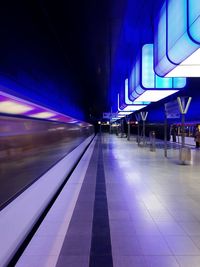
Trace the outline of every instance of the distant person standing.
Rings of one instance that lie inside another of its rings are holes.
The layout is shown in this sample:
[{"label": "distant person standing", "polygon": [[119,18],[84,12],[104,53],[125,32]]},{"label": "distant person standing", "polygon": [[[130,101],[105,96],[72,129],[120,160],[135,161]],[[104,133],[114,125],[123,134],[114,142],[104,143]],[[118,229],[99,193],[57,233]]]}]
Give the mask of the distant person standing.
[{"label": "distant person standing", "polygon": [[177,126],[173,125],[171,131],[172,138],[173,142],[176,142],[176,138],[177,132],[176,127]]},{"label": "distant person standing", "polygon": [[195,136],[196,148],[199,148],[200,146],[200,125],[197,125],[195,133]]}]

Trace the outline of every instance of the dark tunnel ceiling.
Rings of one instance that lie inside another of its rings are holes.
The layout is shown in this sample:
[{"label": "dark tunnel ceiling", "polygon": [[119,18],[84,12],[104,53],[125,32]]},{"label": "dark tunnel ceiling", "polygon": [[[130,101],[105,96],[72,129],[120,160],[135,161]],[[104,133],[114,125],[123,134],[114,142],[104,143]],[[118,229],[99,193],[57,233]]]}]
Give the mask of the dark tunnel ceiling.
[{"label": "dark tunnel ceiling", "polygon": [[[77,104],[85,111],[87,115],[91,114],[96,117],[100,116],[102,112],[110,110],[111,106],[115,108],[117,101],[116,96],[123,80],[129,72],[134,56],[137,52],[138,46],[145,42],[152,41],[153,25],[153,21],[155,13],[159,8],[164,0],[142,0],[138,1],[130,0],[88,0],[84,1],[78,0],[59,0],[55,1],[47,0],[38,0],[20,1],[9,0],[1,2],[1,14],[0,19],[1,25],[1,34],[2,38],[0,46],[0,52],[1,58],[0,71],[11,73],[16,75],[17,68],[27,69],[32,76],[36,75],[40,80],[39,70],[46,67],[51,69],[46,75],[50,75],[55,72],[59,79],[64,80],[63,75],[70,76],[76,96]],[[66,91],[65,87],[57,88],[61,95],[65,95],[73,94],[73,92]],[[46,58],[51,58],[51,64],[53,61],[54,66],[43,59],[46,52]],[[41,54],[41,61],[35,59],[35,54],[39,59]],[[9,63],[9,57],[12,58],[12,64]],[[34,69],[38,69],[37,76]],[[3,71],[1,66],[4,66]],[[30,55],[32,52],[32,59]]]},{"label": "dark tunnel ceiling", "polygon": [[95,116],[101,116],[102,112],[110,109],[111,105],[110,91],[111,83],[112,61],[117,48],[119,38],[124,16],[125,9],[127,4],[125,0],[93,0],[89,1],[57,1],[55,6],[55,2],[47,1],[40,1],[40,6],[48,24],[57,41],[59,46],[69,65],[73,76],[79,84],[84,104],[84,108],[90,113]]},{"label": "dark tunnel ceiling", "polygon": [[[42,11],[51,30],[58,43],[60,49],[61,49],[73,76],[79,84],[82,96],[84,100],[85,109],[89,112],[102,112],[102,108],[107,108],[108,101],[107,97],[108,79],[107,73],[108,59],[108,26],[109,8],[108,1],[58,1],[54,2],[44,1],[40,3]],[[76,94],[80,94],[78,90]]]},{"label": "dark tunnel ceiling", "polygon": [[117,94],[124,79],[129,72],[135,55],[142,44],[146,42],[153,42],[153,27],[155,15],[163,2],[163,0],[142,0],[138,1],[130,0],[93,0],[89,1],[61,1],[53,2],[45,1],[39,2],[48,23],[50,27],[73,71],[75,79],[77,79],[84,93],[84,102],[88,112],[100,114],[104,111],[109,111],[112,107],[115,111],[117,102]]}]

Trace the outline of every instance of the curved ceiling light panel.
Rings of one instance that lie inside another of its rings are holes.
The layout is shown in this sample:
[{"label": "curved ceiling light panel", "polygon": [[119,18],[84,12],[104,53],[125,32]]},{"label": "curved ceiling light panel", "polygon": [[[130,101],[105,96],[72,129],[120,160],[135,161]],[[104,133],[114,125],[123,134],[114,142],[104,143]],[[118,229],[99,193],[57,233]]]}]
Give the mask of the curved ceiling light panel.
[{"label": "curved ceiling light panel", "polygon": [[168,77],[200,77],[200,11],[200,7],[199,0],[167,0],[160,11],[159,15],[156,22],[155,29],[155,37],[154,41],[155,45],[155,71],[158,75]]},{"label": "curved ceiling light panel", "polygon": [[[145,105],[147,104],[128,104],[130,105],[125,104],[121,96],[121,95],[118,94],[118,112],[129,112],[130,114],[134,112],[135,111],[137,111],[147,106]],[[143,103],[145,102],[141,102],[139,103]],[[129,114],[125,114],[128,115],[129,115]]]},{"label": "curved ceiling light panel", "polygon": [[[33,103],[19,98],[0,90],[0,113],[12,115],[20,115],[30,117],[32,118],[45,119],[58,122],[70,123],[81,122],[79,121],[66,115],[53,111],[42,106],[37,105]],[[85,125],[87,124],[86,122]]]},{"label": "curved ceiling light panel", "polygon": [[125,80],[125,104],[128,105],[135,105],[133,104],[138,105],[147,105],[151,103],[152,102],[147,101],[143,102],[145,101],[131,101],[129,98],[129,82],[128,78],[126,79]]},{"label": "curved ceiling light panel", "polygon": [[[132,71],[132,75],[134,75],[134,86],[133,83],[131,85],[133,89],[129,97],[134,103],[139,101],[144,102],[156,102],[172,94],[176,93],[179,89],[184,87],[186,84],[186,78],[167,78],[159,77],[154,71],[153,44],[147,44],[142,47],[142,52],[140,56],[138,56],[134,67],[134,71]],[[133,77],[131,79],[133,82]]]}]

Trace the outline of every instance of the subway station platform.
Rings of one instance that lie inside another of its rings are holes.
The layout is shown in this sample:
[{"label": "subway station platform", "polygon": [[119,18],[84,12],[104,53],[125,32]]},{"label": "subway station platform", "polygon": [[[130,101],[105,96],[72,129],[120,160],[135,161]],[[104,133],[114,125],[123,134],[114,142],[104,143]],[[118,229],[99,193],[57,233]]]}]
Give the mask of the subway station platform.
[{"label": "subway station platform", "polygon": [[134,138],[130,141],[116,136],[107,134],[95,137],[93,141],[41,225],[17,263],[17,267],[41,267],[45,266],[70,267],[114,267],[200,267],[200,150],[192,149],[192,160],[191,164],[182,165],[179,163],[177,146],[168,150],[168,157],[164,158],[164,152],[161,147],[152,152],[148,147],[138,147]]}]

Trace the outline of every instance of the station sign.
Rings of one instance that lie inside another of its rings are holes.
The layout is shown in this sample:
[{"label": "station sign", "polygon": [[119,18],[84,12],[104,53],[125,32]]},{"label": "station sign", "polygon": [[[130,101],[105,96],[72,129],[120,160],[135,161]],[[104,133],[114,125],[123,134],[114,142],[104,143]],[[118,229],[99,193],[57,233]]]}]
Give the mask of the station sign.
[{"label": "station sign", "polygon": [[175,100],[170,102],[169,102],[165,104],[165,113],[167,118],[169,119],[173,119],[180,118],[180,112],[179,105],[177,100]]},{"label": "station sign", "polygon": [[103,113],[103,119],[109,119],[113,117],[111,116],[115,115],[109,112],[105,112],[107,113]]},{"label": "station sign", "polygon": [[118,118],[118,113],[105,112],[104,114],[103,112],[103,119],[109,119],[109,120],[113,118]]}]

